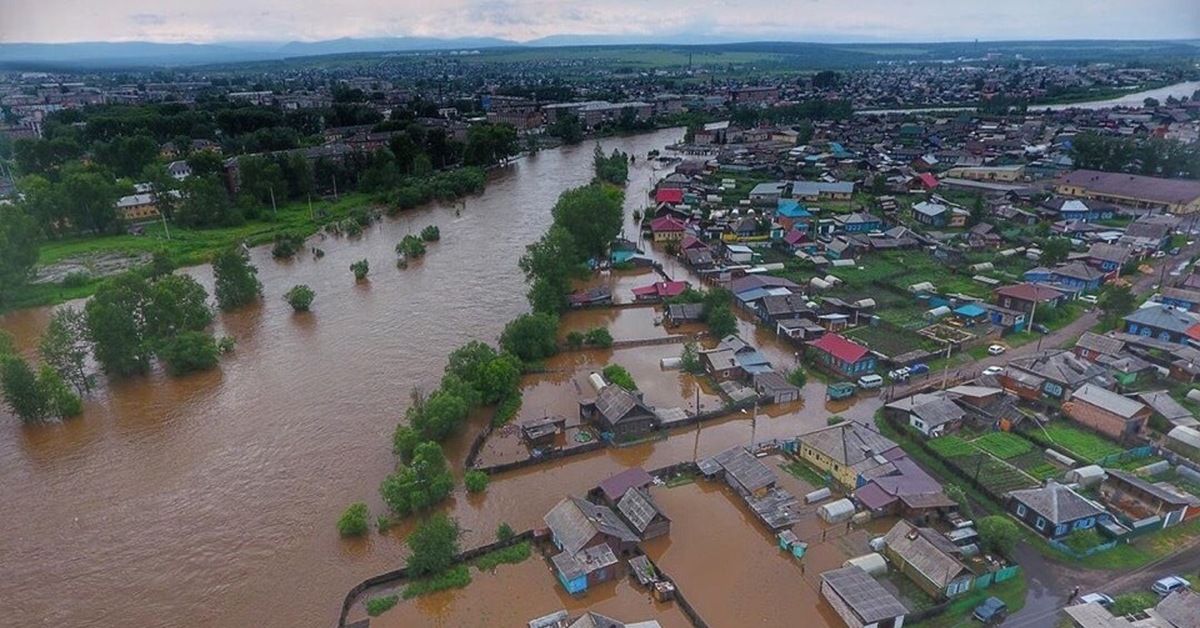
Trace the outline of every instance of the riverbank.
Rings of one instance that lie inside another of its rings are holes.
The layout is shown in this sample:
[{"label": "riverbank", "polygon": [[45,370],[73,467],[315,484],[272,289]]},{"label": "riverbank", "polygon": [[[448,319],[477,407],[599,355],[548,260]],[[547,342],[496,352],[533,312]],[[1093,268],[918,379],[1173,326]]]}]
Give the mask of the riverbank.
[{"label": "riverbank", "polygon": [[[1171,84],[1155,83],[1129,89],[1110,88],[1093,93],[1059,97],[1026,104],[1027,109],[1032,112],[1048,110],[1054,111],[1075,108],[1096,109],[1110,107],[1142,107],[1145,98],[1153,98],[1161,101],[1170,96],[1178,98],[1191,95],[1195,90],[1200,89],[1200,81],[1185,81]],[[884,109],[869,109],[855,110],[853,115],[873,115],[933,113],[942,113],[952,114],[977,111],[977,105],[942,105],[926,106],[916,105],[911,107]]]}]

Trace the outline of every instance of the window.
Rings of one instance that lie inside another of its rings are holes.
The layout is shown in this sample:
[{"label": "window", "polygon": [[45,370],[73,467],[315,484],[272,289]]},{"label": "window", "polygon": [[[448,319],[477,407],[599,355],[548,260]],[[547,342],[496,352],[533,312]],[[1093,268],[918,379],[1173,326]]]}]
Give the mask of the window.
[{"label": "window", "polygon": [[1016,512],[1017,512],[1017,515],[1022,517],[1026,514],[1027,510],[1026,506],[1022,504],[1018,504]]},{"label": "window", "polygon": [[1055,536],[1062,536],[1066,534],[1068,530],[1068,526],[1064,524],[1059,524],[1055,529]]},{"label": "window", "polygon": [[1044,530],[1046,522],[1042,517],[1038,517],[1035,526],[1039,531]]}]

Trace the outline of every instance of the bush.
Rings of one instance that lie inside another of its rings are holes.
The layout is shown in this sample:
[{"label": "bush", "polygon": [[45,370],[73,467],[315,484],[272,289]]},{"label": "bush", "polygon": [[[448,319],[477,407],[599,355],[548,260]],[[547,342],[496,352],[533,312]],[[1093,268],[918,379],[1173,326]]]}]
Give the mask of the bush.
[{"label": "bush", "polygon": [[578,331],[571,331],[566,335],[565,342],[566,346],[571,349],[577,349],[582,347],[585,341],[585,337],[584,334]]},{"label": "bush", "polygon": [[410,234],[405,236],[395,247],[395,252],[406,260],[410,260],[422,257],[426,252],[426,246],[422,239],[416,236]]},{"label": "bush", "polygon": [[633,391],[637,390],[637,386],[632,377],[625,368],[618,364],[610,364],[602,369],[602,374],[607,381],[622,387],[629,391]]},{"label": "bush", "polygon": [[502,522],[497,528],[496,535],[497,540],[501,542],[506,542],[514,538],[516,535],[511,525],[506,522]]},{"label": "bush", "polygon": [[403,598],[407,600],[416,597],[454,588],[463,588],[469,585],[471,581],[470,570],[466,564],[456,565],[437,575],[410,583],[402,592]]},{"label": "bush", "polygon": [[308,286],[303,284],[298,284],[289,289],[284,295],[284,300],[288,302],[296,312],[308,312],[315,296],[315,292]]},{"label": "bush", "polygon": [[383,613],[397,605],[399,601],[399,597],[394,594],[389,596],[373,598],[366,601],[366,609],[369,616],[374,617]]},{"label": "bush", "polygon": [[684,371],[694,374],[699,374],[704,372],[704,368],[700,359],[696,343],[692,342],[685,342],[681,357],[681,366]]},{"label": "bush", "polygon": [[544,313],[533,313],[531,314],[522,314],[508,323],[501,334],[500,343],[503,350],[512,354],[524,362],[534,362],[554,355],[558,351],[557,339],[558,317]]},{"label": "bush", "polygon": [[382,513],[377,516],[376,523],[377,528],[380,533],[383,533],[389,530],[393,523],[391,518],[385,513]]},{"label": "bush", "polygon": [[1012,519],[1003,515],[990,515],[979,520],[976,525],[977,530],[984,544],[985,548],[1005,556],[1010,556],[1013,549],[1021,534],[1019,527]]},{"label": "bush", "polygon": [[61,287],[69,289],[82,287],[87,285],[92,281],[92,277],[88,273],[80,271],[72,272],[64,276],[60,283]]},{"label": "bush", "polygon": [[218,364],[220,350],[213,336],[207,332],[191,331],[185,331],[167,341],[160,355],[166,364],[168,372],[172,375],[177,376],[210,369]]},{"label": "bush", "polygon": [[421,230],[420,236],[421,239],[426,242],[435,242],[440,240],[440,228],[434,225],[430,225]]},{"label": "bush", "polygon": [[1094,529],[1080,529],[1072,532],[1061,542],[1077,554],[1082,554],[1095,547],[1104,543],[1104,540],[1098,532]]},{"label": "bush", "polygon": [[585,343],[591,346],[603,348],[608,348],[612,347],[614,340],[607,328],[603,327],[596,327],[589,330],[585,336]]},{"label": "bush", "polygon": [[493,419],[493,426],[498,427],[507,423],[515,417],[522,403],[522,398],[520,394],[516,394],[506,398],[500,402]]},{"label": "bush", "polygon": [[363,502],[356,502],[349,505],[337,521],[337,528],[340,535],[344,537],[361,537],[368,533],[368,506]]},{"label": "bush", "polygon": [[280,232],[275,235],[272,251],[273,257],[280,258],[291,258],[304,247],[304,238],[297,234],[286,232]]},{"label": "bush", "polygon": [[501,564],[517,564],[529,558],[532,554],[530,541],[525,541],[507,547],[494,550],[480,557],[475,561],[476,567],[482,571],[492,571]]},{"label": "bush", "polygon": [[486,489],[489,481],[489,476],[484,472],[476,470],[471,470],[466,472],[464,479],[464,483],[468,491],[472,493],[480,493]]},{"label": "bush", "polygon": [[356,280],[360,281],[366,278],[369,271],[369,262],[365,259],[355,262],[350,265],[350,269],[354,273]]},{"label": "bush", "polygon": [[787,378],[789,383],[797,387],[802,388],[806,385],[807,377],[802,367],[797,367],[788,374]]},{"label": "bush", "polygon": [[410,553],[405,563],[410,576],[415,577],[441,574],[451,567],[459,550],[458,538],[462,532],[456,521],[442,513],[438,513],[421,522],[405,541]]},{"label": "bush", "polygon": [[833,415],[827,419],[827,425],[830,426],[837,425],[846,421],[846,419],[840,415]]},{"label": "bush", "polygon": [[1109,611],[1116,617],[1121,617],[1126,615],[1140,612],[1157,604],[1159,600],[1155,595],[1149,592],[1134,592],[1116,596],[1113,600],[1113,604]]}]

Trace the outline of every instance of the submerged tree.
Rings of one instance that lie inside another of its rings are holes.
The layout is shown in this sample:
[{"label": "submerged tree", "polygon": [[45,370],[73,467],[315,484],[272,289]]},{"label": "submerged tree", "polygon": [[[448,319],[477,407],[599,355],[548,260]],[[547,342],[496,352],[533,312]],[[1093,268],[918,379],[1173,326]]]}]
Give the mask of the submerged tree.
[{"label": "submerged tree", "polygon": [[212,263],[215,279],[215,292],[218,305],[222,310],[229,311],[247,304],[261,297],[262,285],[257,276],[257,269],[250,263],[246,254],[238,249],[232,248],[217,254]]}]

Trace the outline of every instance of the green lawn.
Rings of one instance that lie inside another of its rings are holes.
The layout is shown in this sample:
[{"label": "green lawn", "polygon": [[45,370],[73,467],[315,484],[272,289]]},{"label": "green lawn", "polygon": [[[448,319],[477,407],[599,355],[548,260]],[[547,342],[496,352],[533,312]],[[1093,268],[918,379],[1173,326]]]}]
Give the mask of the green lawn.
[{"label": "green lawn", "polygon": [[783,464],[777,465],[783,470],[793,476],[815,487],[827,487],[829,483],[824,476],[814,469],[806,464],[798,460],[796,460]]},{"label": "green lawn", "polygon": [[916,628],[947,628],[968,625],[978,625],[978,622],[971,619],[971,614],[976,606],[989,597],[997,597],[1005,602],[1010,616],[1024,607],[1027,585],[1024,574],[1019,572],[1016,576],[1001,583],[993,585],[985,589],[973,591],[951,603],[949,609],[943,614],[912,625]]},{"label": "green lawn", "polygon": [[849,331],[845,335],[864,344],[869,348],[889,356],[895,356],[915,350],[922,349],[933,351],[937,349],[938,344],[911,331],[868,325]]},{"label": "green lawn", "polygon": [[972,441],[973,445],[1001,459],[1008,460],[1029,452],[1033,449],[1031,444],[1026,440],[1006,432],[992,432]]},{"label": "green lawn", "polygon": [[1079,459],[1090,463],[1114,454],[1120,453],[1124,450],[1115,444],[1096,435],[1064,424],[1060,422],[1049,425],[1043,429],[1033,429],[1026,433],[1036,442],[1048,445],[1053,445],[1068,452]]}]

